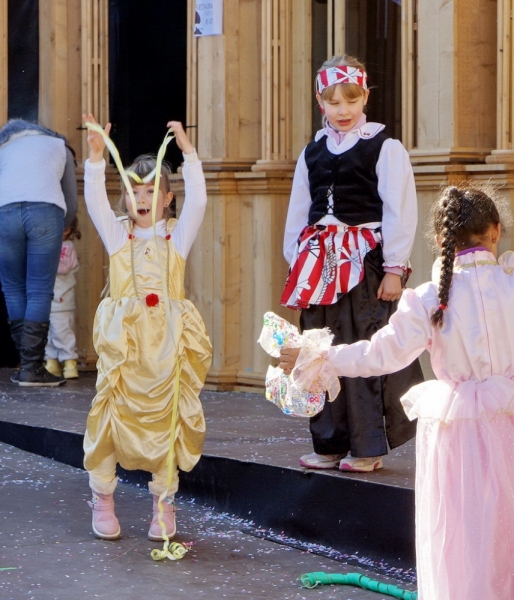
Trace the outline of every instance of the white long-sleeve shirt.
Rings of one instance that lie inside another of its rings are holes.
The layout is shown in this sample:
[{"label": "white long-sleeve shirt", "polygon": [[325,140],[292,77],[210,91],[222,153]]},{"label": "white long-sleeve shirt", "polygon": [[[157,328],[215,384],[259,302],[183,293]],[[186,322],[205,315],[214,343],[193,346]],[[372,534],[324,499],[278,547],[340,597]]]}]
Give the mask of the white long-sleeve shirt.
[{"label": "white long-sleeve shirt", "polygon": [[[84,177],[85,185],[84,193],[88,212],[110,257],[118,251],[126,244],[128,232],[123,224],[111,209],[105,186],[105,160],[91,163],[88,159],[85,164],[85,173]],[[182,171],[185,184],[185,202],[178,222],[171,235],[176,249],[181,256],[186,259],[195,240],[203,220],[207,201],[206,187],[201,163],[196,152],[184,155],[184,165]],[[149,239],[154,235],[153,227],[145,228],[134,226],[132,234],[138,238]],[[162,219],[156,223],[156,234],[163,237],[167,236],[166,221]]]},{"label": "white long-sleeve shirt", "polygon": [[[384,267],[406,267],[413,247],[418,217],[416,192],[414,178],[408,154],[400,141],[389,138],[383,143],[376,167],[378,182],[378,193],[383,202],[383,222],[360,224],[371,229],[382,227]],[[308,216],[312,201],[311,197],[304,149],[299,157],[294,176],[285,229],[283,251],[286,262],[291,263],[299,235],[308,222]],[[315,142],[325,136],[328,150],[333,154],[339,155],[353,148],[360,139],[369,139],[383,130],[385,126],[377,123],[367,123],[347,133],[339,144],[337,137],[328,131],[328,126],[318,131],[315,137]],[[319,220],[320,224],[342,224],[334,215],[328,215]]]}]

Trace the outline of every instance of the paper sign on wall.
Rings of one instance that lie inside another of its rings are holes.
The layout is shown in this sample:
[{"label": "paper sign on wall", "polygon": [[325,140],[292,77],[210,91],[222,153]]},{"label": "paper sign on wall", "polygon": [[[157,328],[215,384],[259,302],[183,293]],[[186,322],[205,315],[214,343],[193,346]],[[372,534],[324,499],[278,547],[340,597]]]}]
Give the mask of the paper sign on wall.
[{"label": "paper sign on wall", "polygon": [[216,35],[222,34],[223,20],[223,0],[196,0],[196,6],[194,32],[194,37]]}]

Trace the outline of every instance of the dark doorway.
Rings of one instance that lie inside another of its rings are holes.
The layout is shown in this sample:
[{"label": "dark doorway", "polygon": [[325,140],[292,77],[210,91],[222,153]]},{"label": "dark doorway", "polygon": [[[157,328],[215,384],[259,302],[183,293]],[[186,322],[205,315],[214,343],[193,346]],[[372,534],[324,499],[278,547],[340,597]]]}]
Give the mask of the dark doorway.
[{"label": "dark doorway", "polygon": [[38,0],[8,0],[8,118],[20,118],[36,122],[38,118],[39,84],[39,17]]},{"label": "dark doorway", "polygon": [[401,7],[400,0],[346,0],[346,44],[348,53],[358,57],[366,64],[369,77],[368,85],[371,89],[368,111],[368,120],[385,124],[388,135],[401,140],[401,122],[402,118],[401,107]]},{"label": "dark doorway", "polygon": [[[123,0],[109,0],[109,82],[110,114],[113,125],[112,137],[118,148],[124,164],[129,164],[137,156],[144,153],[157,153],[166,132],[166,123],[170,120],[180,120],[185,125],[186,109],[187,19],[187,0]],[[166,156],[175,171],[182,161],[182,157],[175,143],[171,141]]]},{"label": "dark doorway", "polygon": [[[385,124],[387,135],[401,140],[402,131],[401,84],[401,0],[345,0],[346,29],[345,46],[345,53],[354,56],[366,65],[368,81],[371,91],[367,109],[367,120]],[[327,26],[328,12],[327,3],[334,0],[313,0],[312,5],[313,42],[312,46],[313,82],[316,73],[324,61],[331,58],[327,54]],[[315,102],[313,105],[313,132],[320,128],[321,118]],[[339,27],[336,22],[333,27]]]}]

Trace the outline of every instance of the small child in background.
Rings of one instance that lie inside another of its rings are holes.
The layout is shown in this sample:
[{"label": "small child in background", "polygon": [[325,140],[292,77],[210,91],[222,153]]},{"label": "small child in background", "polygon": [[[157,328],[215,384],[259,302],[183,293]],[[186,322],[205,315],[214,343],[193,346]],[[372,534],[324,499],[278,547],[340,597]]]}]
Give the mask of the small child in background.
[{"label": "small child in background", "polygon": [[75,216],[70,226],[64,231],[63,240],[51,309],[48,340],[45,352],[46,368],[49,372],[57,376],[62,376],[66,379],[73,379],[78,378],[76,340],[74,328],[75,316],[75,296],[76,274],[79,268],[79,264],[73,240],[81,238],[81,233],[78,227],[78,220]]}]

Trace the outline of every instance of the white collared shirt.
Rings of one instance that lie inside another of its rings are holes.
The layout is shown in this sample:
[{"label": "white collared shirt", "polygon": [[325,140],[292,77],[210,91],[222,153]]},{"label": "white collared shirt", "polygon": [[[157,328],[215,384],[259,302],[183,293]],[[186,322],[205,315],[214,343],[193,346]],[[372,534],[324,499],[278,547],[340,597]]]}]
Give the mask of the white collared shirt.
[{"label": "white collared shirt", "polygon": [[[414,178],[408,154],[400,141],[389,138],[383,143],[376,167],[376,172],[378,179],[378,193],[383,202],[383,222],[364,223],[359,225],[372,229],[382,227],[384,267],[407,267],[414,242],[417,223],[417,199]],[[304,149],[299,157],[294,176],[285,229],[283,252],[285,258],[290,265],[299,234],[308,223],[308,215],[312,203]],[[338,144],[335,136],[330,134],[327,126],[316,133],[315,142],[325,136],[328,150],[333,154],[340,155],[354,147],[359,140],[372,138],[386,127],[382,124],[370,122],[362,125],[345,134],[344,139]],[[322,224],[342,224],[334,215],[326,215],[318,222]]]}]

